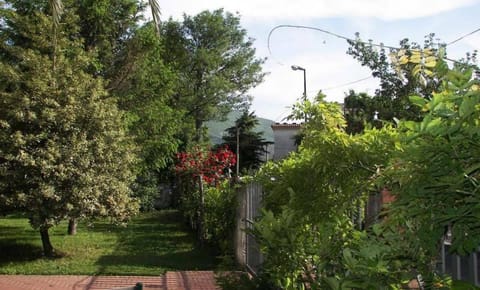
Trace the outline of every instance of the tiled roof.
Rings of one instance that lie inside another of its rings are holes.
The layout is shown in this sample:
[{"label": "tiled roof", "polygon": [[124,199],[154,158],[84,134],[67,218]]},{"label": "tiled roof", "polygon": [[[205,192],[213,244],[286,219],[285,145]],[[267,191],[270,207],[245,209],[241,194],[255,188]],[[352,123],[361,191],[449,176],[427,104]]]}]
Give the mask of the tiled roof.
[{"label": "tiled roof", "polygon": [[298,128],[302,127],[303,123],[276,123],[271,125],[272,129],[285,129],[294,128]]}]

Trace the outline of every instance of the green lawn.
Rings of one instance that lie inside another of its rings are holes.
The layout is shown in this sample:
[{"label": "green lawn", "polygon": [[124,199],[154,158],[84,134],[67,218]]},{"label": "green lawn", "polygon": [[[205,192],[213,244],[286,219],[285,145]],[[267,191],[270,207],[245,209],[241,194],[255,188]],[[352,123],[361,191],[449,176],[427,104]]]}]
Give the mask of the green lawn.
[{"label": "green lawn", "polygon": [[0,219],[0,273],[5,274],[95,274],[118,275],[158,275],[168,270],[202,270],[213,269],[217,266],[215,258],[209,250],[197,247],[193,236],[183,224],[178,212],[170,210],[140,214],[129,223],[127,227],[117,227],[105,221],[96,222],[92,224],[80,223],[77,235],[69,237],[66,233],[66,223],[61,224],[50,231],[51,240],[54,248],[65,254],[62,258],[49,259],[42,257],[41,241],[39,233],[31,228],[27,219],[16,216],[9,216]]}]

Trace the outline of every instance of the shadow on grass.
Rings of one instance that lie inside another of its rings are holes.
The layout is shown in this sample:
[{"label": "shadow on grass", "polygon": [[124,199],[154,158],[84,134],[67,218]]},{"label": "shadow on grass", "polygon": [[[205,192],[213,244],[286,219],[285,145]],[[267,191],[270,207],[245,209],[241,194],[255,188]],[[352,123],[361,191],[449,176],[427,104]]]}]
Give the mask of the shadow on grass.
[{"label": "shadow on grass", "polygon": [[[43,258],[43,252],[42,248],[31,243],[30,242],[30,233],[25,233],[24,227],[18,226],[0,225],[0,266],[7,264],[11,262],[25,262],[32,261]],[[22,218],[14,216],[13,218]]]},{"label": "shadow on grass", "polygon": [[58,251],[59,257],[66,257],[60,263],[45,261],[38,232],[32,229],[24,218],[10,217],[0,220],[0,268],[5,272],[26,273],[33,274],[37,273],[60,274],[108,274],[157,275],[169,270],[214,270],[218,263],[211,249],[199,247],[193,234],[183,222],[182,216],[176,211],[169,210],[149,213],[143,213],[132,220],[127,227],[121,227],[110,224],[108,220],[102,220],[94,222],[81,221],[79,225],[79,234],[75,236],[66,236],[66,222],[50,232],[54,247],[66,251],[67,256]]},{"label": "shadow on grass", "polygon": [[42,247],[27,243],[18,243],[14,240],[2,240],[0,243],[0,251],[1,255],[0,262],[0,266],[8,264],[14,262],[16,263],[21,262],[29,262],[38,260],[43,259],[53,260],[60,259],[66,256],[63,252],[58,251],[51,257],[45,257]]},{"label": "shadow on grass", "polygon": [[125,228],[113,227],[107,224],[99,225],[95,225],[95,230],[109,230],[117,235],[118,239],[118,243],[112,254],[102,256],[98,259],[96,264],[100,267],[100,273],[110,273],[115,272],[114,268],[123,269],[128,269],[128,267],[140,267],[147,268],[154,271],[158,270],[159,274],[168,270],[210,270],[214,269],[218,263],[211,249],[199,247],[194,236],[184,224],[181,215],[176,211],[161,211],[145,214],[141,217],[136,219],[133,223]]},{"label": "shadow on grass", "polygon": [[103,267],[103,270],[109,272],[108,268],[113,266],[118,267],[139,266],[149,268],[158,268],[164,270],[211,270],[215,268],[214,258],[206,258],[205,255],[201,254],[197,251],[188,251],[186,252],[174,252],[162,255],[137,255],[133,256],[127,255],[106,255],[101,257],[97,263]]},{"label": "shadow on grass", "polygon": [[44,258],[42,248],[28,243],[18,243],[12,239],[4,239],[0,241],[0,254],[1,252],[0,265],[7,264],[11,262],[26,262]]}]

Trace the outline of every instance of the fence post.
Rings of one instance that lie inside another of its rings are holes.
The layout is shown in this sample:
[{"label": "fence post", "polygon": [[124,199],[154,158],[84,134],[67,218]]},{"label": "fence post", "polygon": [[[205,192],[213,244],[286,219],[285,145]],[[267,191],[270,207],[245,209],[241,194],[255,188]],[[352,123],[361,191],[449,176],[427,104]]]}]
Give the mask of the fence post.
[{"label": "fence post", "polygon": [[245,210],[246,204],[245,199],[246,193],[246,189],[245,185],[243,185],[237,189],[237,202],[236,219],[235,238],[234,242],[236,259],[238,264],[242,266],[246,266],[246,243],[245,220]]}]

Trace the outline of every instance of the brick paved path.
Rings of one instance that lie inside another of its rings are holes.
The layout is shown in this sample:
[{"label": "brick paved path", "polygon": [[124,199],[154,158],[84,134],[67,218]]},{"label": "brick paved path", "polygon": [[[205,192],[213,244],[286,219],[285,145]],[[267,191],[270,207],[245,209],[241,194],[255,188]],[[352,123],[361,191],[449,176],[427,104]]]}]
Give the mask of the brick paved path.
[{"label": "brick paved path", "polygon": [[214,273],[211,271],[183,271],[179,272],[168,272],[164,275],[156,276],[74,276],[71,275],[65,276],[52,275],[0,275],[0,290],[99,290],[122,289],[132,289],[138,282],[142,282],[144,290],[220,290],[215,285]]}]

